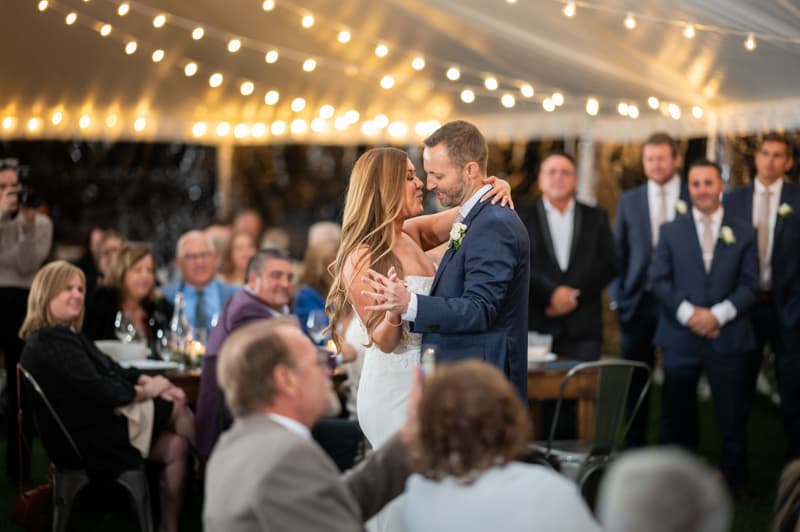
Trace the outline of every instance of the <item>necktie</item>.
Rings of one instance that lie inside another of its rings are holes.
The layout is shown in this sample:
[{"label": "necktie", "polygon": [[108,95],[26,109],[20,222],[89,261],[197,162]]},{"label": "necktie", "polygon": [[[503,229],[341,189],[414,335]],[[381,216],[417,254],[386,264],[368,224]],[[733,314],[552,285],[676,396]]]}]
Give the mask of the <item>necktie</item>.
[{"label": "necktie", "polygon": [[660,228],[667,220],[667,197],[665,187],[664,185],[659,185],[657,190],[659,199],[658,204],[658,209],[656,215],[656,221],[653,233],[653,246],[655,247],[658,242],[660,234]]},{"label": "necktie", "polygon": [[196,295],[197,299],[195,309],[195,329],[206,329],[208,320],[205,305],[203,293],[203,289],[196,290]]},{"label": "necktie", "polygon": [[702,247],[704,264],[706,272],[710,271],[710,269],[713,257],[715,242],[712,227],[712,222],[710,216],[704,216],[703,219],[704,228],[703,232]]},{"label": "necktie", "polygon": [[769,218],[770,204],[770,198],[771,192],[768,190],[761,192],[756,226],[757,230],[758,243],[759,263],[762,280],[762,289],[765,282],[764,275],[769,262],[768,251],[768,247],[770,232],[770,222]]}]

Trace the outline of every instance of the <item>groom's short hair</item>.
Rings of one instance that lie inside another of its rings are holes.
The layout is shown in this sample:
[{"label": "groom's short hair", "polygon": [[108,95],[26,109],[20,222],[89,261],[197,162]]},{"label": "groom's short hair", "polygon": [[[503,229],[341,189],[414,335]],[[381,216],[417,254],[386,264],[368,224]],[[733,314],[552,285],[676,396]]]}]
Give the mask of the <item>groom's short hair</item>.
[{"label": "groom's short hair", "polygon": [[487,173],[488,148],[485,138],[478,128],[473,124],[465,121],[457,120],[445,124],[424,140],[425,146],[432,148],[443,143],[447,148],[450,159],[458,166],[462,168],[470,162],[476,162],[483,173]]}]

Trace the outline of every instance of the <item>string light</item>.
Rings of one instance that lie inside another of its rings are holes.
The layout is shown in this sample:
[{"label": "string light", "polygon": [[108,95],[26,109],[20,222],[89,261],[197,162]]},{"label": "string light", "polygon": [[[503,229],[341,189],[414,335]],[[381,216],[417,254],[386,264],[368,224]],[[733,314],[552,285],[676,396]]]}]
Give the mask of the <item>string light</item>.
[{"label": "string light", "polygon": [[475,100],[475,92],[470,89],[465,89],[461,91],[460,96],[461,100],[465,103],[470,104],[468,103],[473,103]]},{"label": "string light", "polygon": [[151,58],[154,63],[157,63],[163,60],[165,54],[164,50],[160,49],[156,49],[152,54]]},{"label": "string light", "polygon": [[274,0],[265,0],[262,4],[262,9],[265,11],[270,11],[274,10],[276,4]]},{"label": "string light", "polygon": [[302,66],[302,69],[306,72],[311,72],[315,70],[317,65],[317,64],[316,60],[310,58],[305,60]]},{"label": "string light", "polygon": [[37,117],[33,117],[28,120],[27,125],[27,129],[32,133],[38,132],[42,125],[42,120]]},{"label": "string light", "polygon": [[520,87],[520,91],[522,95],[526,98],[530,98],[534,96],[535,92],[533,87],[529,84],[524,84]]},{"label": "string light", "polygon": [[461,76],[460,70],[457,67],[453,66],[446,71],[446,76],[449,80],[453,81],[457,81]]},{"label": "string light", "polygon": [[308,13],[303,16],[301,20],[301,24],[303,28],[308,29],[309,29],[313,26],[315,22],[315,18],[312,14]]},{"label": "string light", "polygon": [[192,34],[192,39],[194,40],[198,40],[202,39],[205,33],[205,31],[203,27],[198,26],[193,29]]},{"label": "string light", "polygon": [[542,103],[542,105],[545,111],[549,112],[553,112],[554,111],[556,107],[553,101],[549,98],[545,98]]},{"label": "string light", "polygon": [[506,108],[513,108],[515,105],[515,99],[513,95],[509,93],[506,93],[502,95],[501,100],[501,104]]},{"label": "string light", "polygon": [[265,137],[267,132],[267,126],[263,123],[255,123],[251,128],[251,132],[252,136],[256,138],[260,138]]},{"label": "string light", "polygon": [[87,129],[91,123],[91,119],[89,115],[84,115],[80,117],[79,122],[79,127],[82,129]]},{"label": "string light", "polygon": [[628,107],[628,116],[633,119],[637,119],[639,116],[639,110],[637,105],[633,104],[629,104]]},{"label": "string light", "polygon": [[351,33],[347,30],[346,29],[340,31],[337,38],[338,42],[344,44],[348,43],[351,39]]},{"label": "string light", "polygon": [[493,91],[497,89],[498,87],[498,82],[496,78],[491,76],[484,78],[484,85],[487,90]]},{"label": "string light", "polygon": [[48,0],[40,0],[37,7],[40,12],[44,12],[48,7],[49,3]]},{"label": "string light", "polygon": [[153,19],[152,24],[154,28],[159,29],[163,27],[165,25],[166,21],[166,15],[162,14],[157,14]]},{"label": "string light", "polygon": [[69,26],[73,25],[76,21],[77,19],[77,15],[75,12],[71,12],[66,15],[65,19],[65,23]]},{"label": "string light", "polygon": [[648,105],[651,109],[656,110],[660,107],[660,103],[659,99],[653,96],[650,96],[647,101]]},{"label": "string light", "polygon": [[694,23],[693,25],[690,21],[689,23],[687,23],[683,30],[683,34],[685,38],[689,39],[693,39],[695,37],[696,33]]},{"label": "string light", "polygon": [[756,49],[757,45],[755,37],[753,33],[751,32],[752,33],[748,33],[747,37],[744,43],[744,47],[749,51],[753,51]]},{"label": "string light", "polygon": [[135,131],[139,132],[143,131],[146,127],[146,119],[143,117],[138,117],[134,122],[134,126],[133,126]]},{"label": "string light", "polygon": [[130,9],[130,5],[128,2],[124,2],[119,5],[117,12],[120,17],[126,16],[129,13]]},{"label": "string light", "polygon": [[380,83],[380,84],[382,88],[387,90],[392,89],[395,85],[395,79],[390,75],[386,75],[381,78]]},{"label": "string light", "polygon": [[216,128],[216,134],[220,137],[224,137],[230,134],[231,127],[228,122],[220,122]]},{"label": "string light", "polygon": [[412,60],[411,65],[414,70],[419,71],[425,68],[426,64],[425,58],[422,56],[415,56]]},{"label": "string light", "polygon": [[624,25],[627,29],[632,30],[636,28],[637,24],[637,22],[632,12],[628,12],[624,20]]},{"label": "string light", "polygon": [[326,120],[320,117],[312,119],[310,126],[311,130],[318,133],[322,133],[328,129],[328,124]]},{"label": "string light", "polygon": [[270,90],[265,95],[264,100],[266,104],[271,106],[276,104],[279,100],[279,95],[278,91]]},{"label": "string light", "polygon": [[55,126],[56,126],[60,125],[63,119],[63,113],[60,111],[56,111],[52,114],[51,119],[51,123]]},{"label": "string light", "polygon": [[125,53],[128,55],[132,55],[137,49],[138,45],[136,41],[130,41],[126,44],[125,49]]},{"label": "string light", "polygon": [[375,126],[380,129],[386,128],[389,124],[389,118],[384,114],[377,114],[372,121]]},{"label": "string light", "polygon": [[296,119],[291,122],[290,126],[290,130],[293,134],[297,135],[301,135],[306,133],[308,128],[307,122],[303,119]]},{"label": "string light", "polygon": [[234,133],[234,137],[240,139],[245,138],[249,133],[249,127],[245,123],[240,123],[235,126],[233,131]]},{"label": "string light", "polygon": [[620,115],[624,116],[628,116],[628,104],[625,102],[620,102],[617,107],[617,110]]},{"label": "string light", "polygon": [[699,106],[693,106],[692,110],[692,114],[695,119],[701,119],[703,116],[703,109]]},{"label": "string light", "polygon": [[201,137],[205,135],[207,131],[207,126],[205,122],[200,121],[195,123],[192,128],[192,133],[194,137]]},{"label": "string light", "polygon": [[232,39],[228,42],[227,49],[229,53],[234,53],[238,52],[241,48],[241,40],[239,39],[233,38],[235,39]]},{"label": "string light", "polygon": [[212,88],[218,88],[222,84],[224,79],[222,74],[217,72],[218,73],[213,73],[209,78],[209,86]]},{"label": "string light", "polygon": [[320,117],[324,119],[328,119],[332,118],[335,112],[335,110],[333,106],[326,104],[321,107],[319,113]]},{"label": "string light", "polygon": [[348,120],[350,124],[354,124],[358,122],[360,118],[360,115],[358,111],[351,109],[352,110],[348,110],[345,114],[346,119]]},{"label": "string light", "polygon": [[408,127],[406,123],[399,121],[395,121],[390,124],[387,129],[387,133],[392,137],[397,138],[403,138],[407,136],[408,132]]},{"label": "string light", "polygon": [[586,112],[591,116],[596,116],[599,112],[599,102],[595,97],[591,97],[587,99],[586,106]]},{"label": "string light", "polygon": [[286,133],[286,123],[281,120],[277,120],[272,123],[271,127],[271,131],[272,135],[276,136],[280,136]]},{"label": "string light", "polygon": [[371,121],[365,121],[361,127],[361,131],[364,135],[369,136],[374,136],[378,134],[378,129],[376,125]]},{"label": "string light", "polygon": [[118,121],[118,119],[117,115],[112,113],[113,114],[108,115],[105,122],[107,127],[109,128],[113,128],[117,125]]},{"label": "string light", "polygon": [[269,50],[265,55],[265,62],[269,64],[273,64],[278,61],[279,55],[279,54],[277,50]]},{"label": "string light", "polygon": [[668,106],[668,111],[671,117],[676,120],[680,119],[681,115],[681,111],[679,106],[678,105],[674,103],[670,103]]},{"label": "string light", "polygon": [[100,28],[99,32],[102,37],[106,37],[111,34],[112,30],[112,26],[109,24],[103,24]]},{"label": "string light", "polygon": [[572,0],[568,0],[566,4],[562,10],[562,12],[565,16],[569,18],[573,18],[576,14],[576,3]]},{"label": "string light", "polygon": [[343,131],[349,127],[350,123],[346,116],[338,116],[334,121],[334,128],[338,131]]},{"label": "string light", "polygon": [[295,112],[300,112],[305,109],[306,105],[306,100],[300,97],[296,97],[291,103],[291,110]]},{"label": "string light", "polygon": [[243,96],[247,96],[251,95],[254,91],[255,86],[254,86],[253,82],[249,81],[246,81],[241,84],[240,88],[240,92]]},{"label": "string light", "polygon": [[556,106],[562,106],[564,103],[564,95],[560,92],[554,92],[551,96],[551,98],[553,102]]},{"label": "string light", "polygon": [[198,67],[197,63],[193,62],[189,62],[185,65],[184,69],[184,73],[187,77],[191,77],[195,75],[198,71]]},{"label": "string light", "polygon": [[3,120],[2,123],[2,128],[5,130],[9,130],[13,128],[15,123],[15,118],[6,116]]},{"label": "string light", "polygon": [[389,51],[388,46],[386,46],[386,45],[382,43],[377,45],[374,52],[377,57],[381,57],[382,58],[387,56]]}]

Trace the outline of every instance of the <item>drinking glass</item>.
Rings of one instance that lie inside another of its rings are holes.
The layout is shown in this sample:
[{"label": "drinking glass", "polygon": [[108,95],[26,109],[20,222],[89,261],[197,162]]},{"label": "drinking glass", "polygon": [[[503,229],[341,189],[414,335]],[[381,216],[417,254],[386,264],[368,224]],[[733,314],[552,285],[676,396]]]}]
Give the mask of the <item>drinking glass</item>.
[{"label": "drinking glass", "polygon": [[317,345],[324,346],[327,341],[330,337],[329,333],[324,332],[330,323],[327,314],[322,310],[314,310],[309,313],[306,322],[306,329],[310,337]]},{"label": "drinking glass", "polygon": [[137,337],[137,332],[133,321],[125,314],[121,311],[117,311],[115,319],[115,334],[119,340],[126,344],[131,342]]}]

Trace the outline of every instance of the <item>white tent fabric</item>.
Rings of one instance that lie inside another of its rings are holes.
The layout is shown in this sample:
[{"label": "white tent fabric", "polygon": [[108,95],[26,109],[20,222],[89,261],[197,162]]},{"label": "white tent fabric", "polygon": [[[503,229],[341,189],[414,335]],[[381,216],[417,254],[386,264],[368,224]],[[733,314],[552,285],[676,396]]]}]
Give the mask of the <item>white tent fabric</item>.
[{"label": "white tent fabric", "polygon": [[[459,117],[474,120],[491,139],[571,136],[595,139],[639,139],[658,128],[682,137],[800,128],[800,4],[795,0],[753,2],[746,0],[589,0],[576,2],[576,15],[570,19],[561,12],[567,2],[559,0],[275,0],[273,10],[263,11],[261,0],[126,0],[131,10],[124,17],[116,14],[123,0],[49,0],[42,12],[40,0],[10,0],[0,10],[0,138],[193,139],[204,124],[203,142],[315,142],[334,143],[412,141],[438,123]],[[564,104],[547,113],[541,103],[556,91],[564,95]],[[333,125],[348,110],[357,110],[360,118],[339,131]],[[635,104],[640,115],[635,120],[618,115],[618,103]],[[590,117],[585,110],[587,98],[597,98],[600,114]],[[278,104],[268,106],[263,99],[269,89],[280,92]],[[221,88],[209,88],[208,77],[216,72],[224,76]],[[187,62],[197,62],[198,74],[188,78],[182,71]],[[413,70],[410,60],[419,54],[426,59],[424,70]],[[325,103],[335,108],[332,117],[315,121]],[[163,29],[154,28],[151,20],[158,12],[167,15]],[[665,116],[669,102],[680,107],[681,119]],[[455,65],[462,74],[456,82],[448,80],[444,72]],[[195,26],[205,27],[205,37],[197,42],[189,36]],[[483,87],[485,77],[496,77],[500,88],[493,91]],[[473,92],[476,100],[468,105],[458,97],[465,88]],[[505,93],[515,96],[514,108],[505,108],[499,100]],[[637,26],[629,31],[622,24],[629,8]],[[694,24],[697,36],[688,40],[682,33],[686,23]],[[242,50],[229,54],[226,43],[240,38]],[[752,31],[757,48],[749,52],[742,44]],[[316,60],[316,70],[305,73],[300,66],[308,59]],[[268,50],[280,52],[276,64],[264,62]],[[377,57],[373,51],[380,43],[389,47],[386,57]],[[245,80],[254,83],[252,95],[239,94]],[[300,18],[313,13],[314,25],[304,30]],[[113,26],[105,39],[97,33],[101,22]],[[530,99],[519,92],[524,83],[537,91]],[[124,46],[135,39],[137,52],[126,56]],[[659,98],[661,109],[648,109],[648,97]],[[304,98],[305,109],[291,110],[293,99]],[[393,76],[393,88],[380,88],[385,75]],[[150,54],[163,49],[164,60],[154,64]],[[340,31],[350,31],[350,42],[337,42]],[[702,108],[703,118],[692,117],[693,106]],[[65,24],[67,14],[75,12],[75,24]],[[58,125],[50,119],[59,110],[63,115]]]}]

